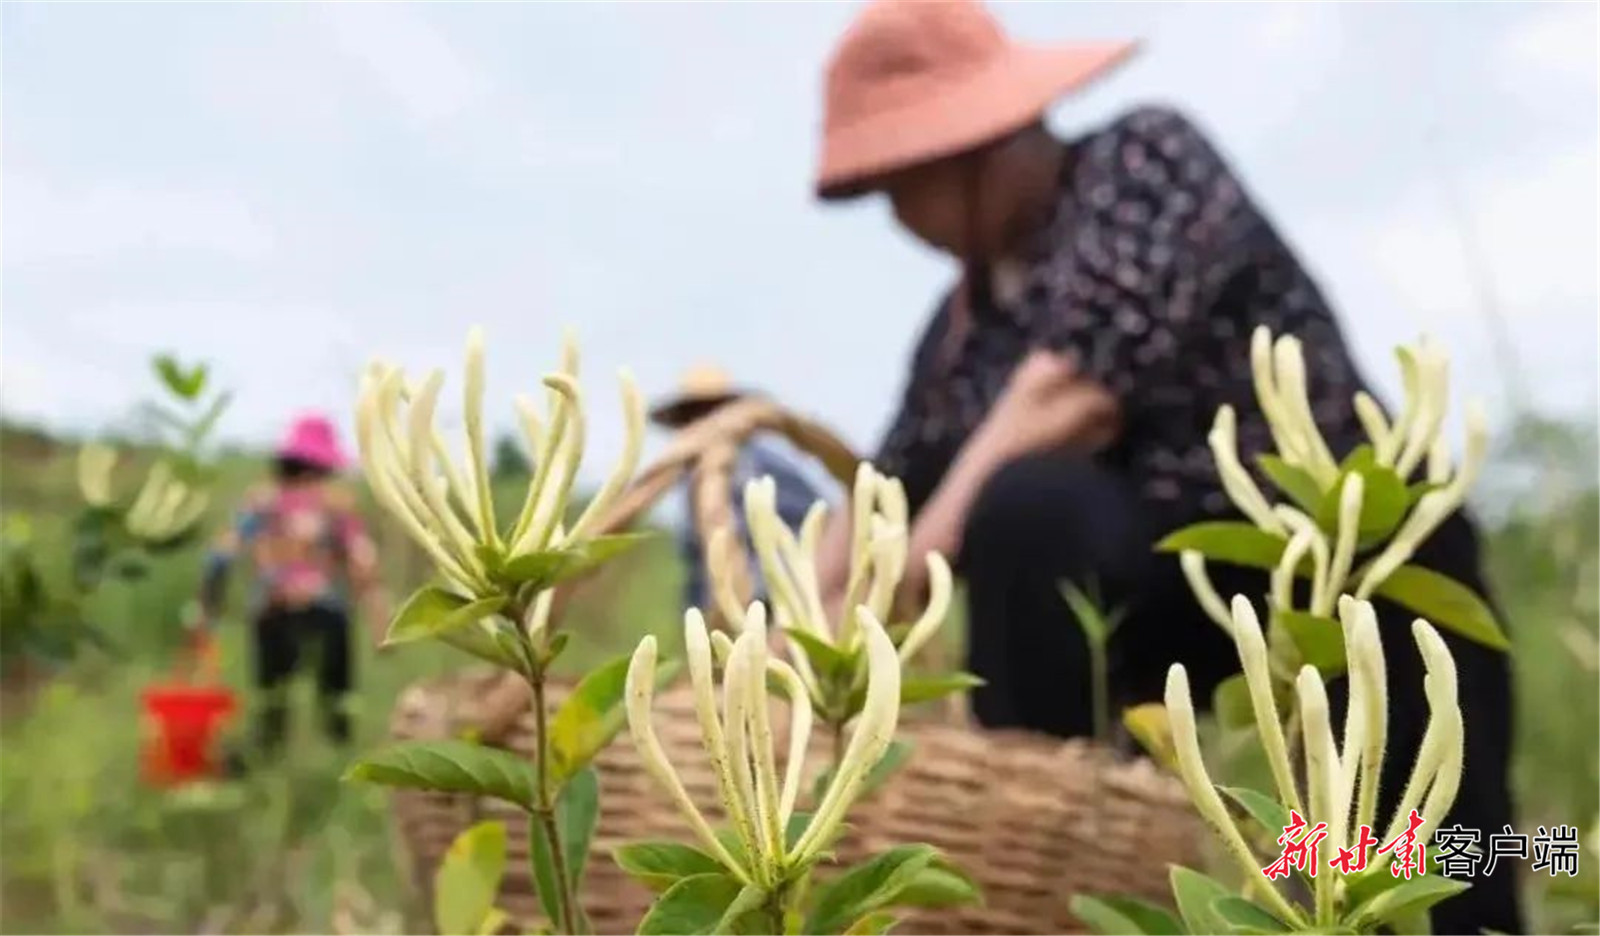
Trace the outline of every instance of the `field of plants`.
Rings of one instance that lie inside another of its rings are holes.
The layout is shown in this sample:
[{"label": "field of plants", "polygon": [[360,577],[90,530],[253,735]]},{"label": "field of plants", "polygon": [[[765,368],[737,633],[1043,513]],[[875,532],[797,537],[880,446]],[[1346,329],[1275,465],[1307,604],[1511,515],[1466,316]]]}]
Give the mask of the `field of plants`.
[{"label": "field of plants", "polygon": [[[140,691],[169,677],[181,637],[184,608],[197,591],[202,547],[193,543],[159,558],[142,577],[105,583],[81,610],[103,635],[61,660],[7,668],[0,738],[0,843],[0,928],[7,932],[417,932],[431,928],[424,895],[414,888],[387,813],[388,795],[382,788],[339,781],[352,757],[382,743],[395,697],[410,682],[466,664],[460,655],[429,641],[377,651],[364,640],[359,660],[359,690],[351,701],[356,735],[350,751],[332,748],[314,732],[309,686],[297,700],[294,739],[282,764],[237,781],[173,793],[152,790],[140,781]],[[1520,827],[1574,823],[1590,834],[1600,812],[1600,697],[1596,667],[1600,550],[1593,436],[1572,427],[1530,424],[1499,445],[1482,492],[1492,575],[1514,641],[1518,704],[1515,775]],[[643,633],[656,633],[667,648],[680,645],[682,568],[665,533],[604,569],[606,587],[587,589],[567,614],[571,642],[557,669],[573,674],[633,648]],[[0,493],[8,541],[36,543],[41,554],[63,554],[79,499],[75,480],[76,444],[34,429],[9,426],[0,440]],[[1597,918],[1595,857],[1586,852],[1582,877],[1572,881],[1530,876],[1524,883],[1534,931],[1562,932]],[[427,562],[386,516],[370,509],[391,593],[399,600],[427,576]],[[210,522],[266,469],[263,458],[232,452],[220,460]],[[223,673],[248,704],[251,693],[244,623],[234,618],[223,625]],[[526,488],[525,465],[498,464],[493,486],[510,492]],[[243,587],[234,587],[232,607],[242,606]]]}]

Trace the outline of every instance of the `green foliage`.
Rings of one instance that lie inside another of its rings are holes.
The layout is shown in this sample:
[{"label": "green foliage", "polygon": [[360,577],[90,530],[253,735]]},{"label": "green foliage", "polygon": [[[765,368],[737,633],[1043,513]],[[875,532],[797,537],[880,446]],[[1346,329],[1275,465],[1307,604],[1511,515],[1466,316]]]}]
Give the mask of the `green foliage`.
[{"label": "green foliage", "polygon": [[1170,875],[1175,902],[1188,932],[1196,934],[1225,933],[1231,931],[1228,922],[1216,908],[1217,903],[1233,896],[1230,890],[1214,879],[1197,871],[1179,866],[1173,866]]},{"label": "green foliage", "polygon": [[1262,454],[1256,458],[1262,470],[1279,490],[1287,496],[1303,511],[1315,516],[1324,498],[1324,492],[1310,473],[1300,467],[1289,464],[1276,455]]},{"label": "green foliage", "polygon": [[805,923],[805,932],[822,934],[842,931],[856,919],[895,904],[903,891],[938,858],[938,852],[929,845],[906,845],[893,848],[847,870],[818,891]]},{"label": "green foliage", "polygon": [[1359,547],[1368,547],[1384,541],[1394,532],[1414,502],[1405,483],[1393,470],[1372,464],[1345,468],[1334,485],[1311,512],[1320,527],[1331,535],[1337,533],[1340,508],[1345,486],[1349,478],[1359,474],[1363,480],[1361,513],[1357,525],[1357,542]]},{"label": "green foliage", "polygon": [[738,880],[724,873],[708,873],[684,877],[668,888],[652,906],[636,930],[640,936],[691,936],[714,933],[728,910],[745,890]]},{"label": "green foliage", "polygon": [[508,602],[503,595],[474,601],[436,586],[426,586],[413,593],[401,607],[390,625],[384,642],[387,646],[432,638],[443,638],[478,622],[487,616],[499,613]]},{"label": "green foliage", "polygon": [[[585,767],[615,736],[625,723],[624,692],[630,657],[625,654],[610,661],[587,674],[559,708],[549,726],[549,740],[551,752],[551,784],[558,786],[568,777]],[[675,679],[681,668],[681,661],[661,660],[656,669],[657,685],[665,685]]]},{"label": "green foliage", "polygon": [[1192,550],[1198,552],[1209,560],[1267,570],[1276,568],[1287,545],[1286,540],[1247,523],[1234,521],[1207,521],[1185,527],[1168,535],[1157,544],[1156,549],[1162,552],[1175,553]]},{"label": "green foliage", "polygon": [[721,866],[715,858],[691,846],[671,841],[628,842],[617,847],[612,854],[617,866],[631,877],[658,893],[665,890],[682,878],[700,874],[717,873]]},{"label": "green foliage", "polygon": [[532,812],[536,804],[533,771],[527,762],[511,752],[462,741],[447,740],[401,742],[356,759],[345,775],[346,779],[395,787],[496,797]]},{"label": "green foliage", "polygon": [[505,916],[495,906],[506,863],[507,837],[504,825],[496,821],[486,821],[467,828],[453,841],[435,875],[434,900],[435,922],[439,936],[477,936],[497,928],[491,925]]},{"label": "green foliage", "polygon": [[1345,672],[1346,662],[1343,629],[1339,622],[1331,618],[1291,609],[1273,608],[1273,622],[1288,633],[1303,663],[1313,665],[1327,678]]},{"label": "green foliage", "polygon": [[1092,896],[1080,894],[1071,898],[1072,913],[1098,934],[1148,934],[1152,936],[1180,936],[1186,932],[1181,923],[1166,910],[1133,898],[1114,896]]},{"label": "green foliage", "polygon": [[1403,565],[1381,583],[1375,591],[1376,596],[1388,599],[1407,608],[1436,625],[1494,649],[1507,650],[1511,647],[1489,606],[1469,588],[1449,577],[1415,565]]}]

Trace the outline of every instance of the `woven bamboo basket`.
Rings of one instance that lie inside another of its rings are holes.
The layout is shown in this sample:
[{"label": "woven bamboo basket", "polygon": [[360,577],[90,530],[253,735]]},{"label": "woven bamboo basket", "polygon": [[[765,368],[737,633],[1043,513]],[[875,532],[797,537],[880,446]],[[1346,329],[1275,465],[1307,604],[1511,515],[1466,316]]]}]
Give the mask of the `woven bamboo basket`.
[{"label": "woven bamboo basket", "polygon": [[[909,912],[896,932],[940,934],[1062,933],[1083,931],[1068,905],[1076,893],[1129,894],[1157,902],[1168,901],[1167,866],[1197,863],[1201,829],[1178,783],[1146,761],[1122,759],[1103,747],[1020,732],[975,731],[959,716],[925,706],[907,711],[898,736],[911,744],[911,756],[889,783],[852,808],[849,828],[835,851],[841,867],[896,845],[914,842],[933,844],[977,882],[985,896],[981,905]],[[692,478],[694,520],[704,532],[731,520],[727,478],[740,439],[760,429],[785,434],[842,480],[853,475],[856,458],[830,434],[763,401],[746,399],[683,431],[664,457],[642,474],[604,526],[620,530],[687,473]],[[597,757],[603,807],[583,892],[596,933],[632,933],[654,896],[618,870],[609,855],[619,843],[649,839],[688,840],[684,823],[624,737]],[[481,739],[532,756],[532,721],[525,684],[496,671],[470,670],[409,688],[400,698],[390,727],[399,740],[432,740],[472,733]],[[503,818],[510,834],[510,858],[500,904],[521,923],[541,917],[527,866],[528,833],[524,816],[504,803],[458,795],[406,791],[395,793],[395,814],[418,887],[431,894],[431,878],[451,840],[467,825],[486,818]],[[711,818],[722,814],[714,775],[704,754],[688,688],[680,684],[657,695],[656,726],[662,743],[700,808]],[[829,760],[819,735],[806,762],[812,774]],[[783,750],[787,718],[774,717],[777,748]],[[569,688],[553,686],[553,705]]]}]

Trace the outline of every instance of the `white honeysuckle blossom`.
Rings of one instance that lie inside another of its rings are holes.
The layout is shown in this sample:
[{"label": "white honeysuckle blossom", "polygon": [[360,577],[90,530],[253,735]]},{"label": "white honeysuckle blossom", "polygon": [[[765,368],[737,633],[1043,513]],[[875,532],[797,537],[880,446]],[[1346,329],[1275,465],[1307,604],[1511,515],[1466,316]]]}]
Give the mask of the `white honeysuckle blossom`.
[{"label": "white honeysuckle blossom", "polygon": [[[170,541],[189,531],[202,517],[210,503],[209,493],[186,482],[178,477],[167,461],[157,461],[150,469],[143,484],[122,517],[123,528],[135,539],[155,543]],[[79,452],[76,467],[77,483],[82,497],[91,507],[102,509],[111,507],[116,498],[113,486],[113,474],[120,455],[114,448],[100,443],[87,443]]]},{"label": "white honeysuckle blossom", "polygon": [[[1375,612],[1371,603],[1345,596],[1338,601],[1349,661],[1349,698],[1341,748],[1334,740],[1324,682],[1313,666],[1301,667],[1295,682],[1304,750],[1306,821],[1312,825],[1326,821],[1328,848],[1346,847],[1362,824],[1378,832],[1376,803],[1389,726],[1386,665]],[[1425,666],[1424,686],[1430,717],[1410,776],[1381,841],[1388,841],[1405,831],[1413,808],[1425,822],[1416,833],[1424,842],[1454,804],[1463,765],[1464,733],[1454,659],[1438,633],[1420,618],[1411,629]],[[1180,663],[1170,668],[1164,696],[1182,779],[1204,820],[1216,831],[1231,856],[1252,879],[1263,868],[1214,787],[1201,755],[1187,673]],[[1249,600],[1237,595],[1232,602],[1230,628],[1248,684],[1258,734],[1262,739],[1281,802],[1299,811],[1302,798],[1289,757],[1267,669],[1267,655],[1260,624]],[[1263,889],[1270,908],[1288,922],[1301,918],[1276,889]],[[1333,876],[1318,877],[1319,901],[1332,898]]]},{"label": "white honeysuckle blossom", "polygon": [[[1399,419],[1392,426],[1378,403],[1364,392],[1356,395],[1352,405],[1372,447],[1374,465],[1391,470],[1404,483],[1421,467],[1431,489],[1420,496],[1352,588],[1350,582],[1366,492],[1361,475],[1350,472],[1341,489],[1335,530],[1331,534],[1298,508],[1271,502],[1242,463],[1237,446],[1236,415],[1230,406],[1220,407],[1208,438],[1223,489],[1243,515],[1258,527],[1289,542],[1271,581],[1274,606],[1290,610],[1297,568],[1309,557],[1311,564],[1311,613],[1330,618],[1341,595],[1349,593],[1363,599],[1370,597],[1464,501],[1487,456],[1487,425],[1483,409],[1476,401],[1467,406],[1464,456],[1459,468],[1452,465],[1442,428],[1449,401],[1448,357],[1426,337],[1399,351],[1406,400]],[[1258,403],[1270,429],[1277,455],[1287,465],[1305,472],[1324,493],[1331,491],[1342,473],[1311,414],[1300,342],[1292,336],[1273,337],[1263,325],[1252,335],[1251,358]],[[1184,554],[1182,569],[1209,616],[1227,629],[1228,625],[1199,554]]]},{"label": "white honeysuckle blossom", "polygon": [[[877,621],[889,621],[906,566],[909,535],[909,512],[903,487],[897,479],[879,473],[866,461],[857,469],[851,506],[852,515],[849,571],[842,609],[855,609],[830,622],[825,606],[815,562],[828,507],[819,501],[807,514],[798,533],[789,529],[778,512],[776,484],[770,477],[757,479],[746,485],[744,504],[751,541],[771,598],[775,625],[784,630],[799,630],[849,655],[862,644],[857,618],[867,612]],[[928,600],[922,612],[899,639],[897,657],[904,663],[926,644],[947,618],[953,590],[952,574],[947,561],[935,551],[925,557],[928,575]],[[711,579],[719,611],[734,626],[745,618],[732,586],[730,533],[720,529],[712,538]],[[821,691],[805,654],[792,643],[798,674],[815,700]]]},{"label": "white honeysuckle blossom", "polygon": [[110,506],[113,500],[112,477],[119,456],[114,448],[101,443],[90,442],[83,445],[79,452],[77,462],[77,481],[81,496],[91,507],[102,508]]},{"label": "white honeysuckle blossom", "polygon": [[584,450],[586,425],[582,394],[578,384],[578,350],[570,335],[564,339],[560,370],[543,378],[547,391],[547,418],[542,418],[536,403],[523,395],[515,398],[520,427],[534,458],[535,473],[517,517],[508,530],[498,529],[491,493],[483,414],[485,388],[483,331],[475,326],[468,334],[462,406],[466,435],[463,460],[457,464],[434,420],[444,376],[437,368],[413,384],[398,367],[375,361],[364,373],[357,410],[357,440],[365,472],[377,501],[401,522],[455,589],[467,596],[485,597],[495,593],[490,558],[502,564],[531,553],[578,548],[591,537],[595,523],[632,477],[642,449],[645,405],[629,372],[620,372],[626,434],[623,453],[612,473],[569,529],[562,523]]},{"label": "white honeysuckle blossom", "polygon": [[[715,682],[712,642],[723,634],[708,635],[702,613],[692,608],[685,614],[685,651],[703,743],[713,765],[723,806],[742,849],[739,856],[725,846],[692,800],[656,736],[651,715],[658,648],[654,636],[644,637],[634,654],[626,678],[626,712],[632,740],[650,774],[670,796],[707,852],[743,883],[771,890],[814,862],[829,844],[861,790],[868,771],[883,757],[898,723],[901,668],[894,646],[870,609],[861,609],[860,622],[867,660],[866,701],[843,754],[808,824],[791,847],[786,845],[786,833],[798,795],[812,726],[811,708],[800,701],[806,692],[795,669],[769,653],[764,607],[756,602],[744,613],[739,637],[724,645],[720,711]],[[777,768],[768,697],[769,674],[791,702],[788,753],[781,780]]]},{"label": "white honeysuckle blossom", "polygon": [[[180,537],[191,530],[204,514],[210,502],[210,493],[179,478],[169,463],[163,459],[152,465],[134,499],[122,516],[122,526],[134,539],[152,543],[164,543]],[[77,480],[81,495],[91,507],[110,508],[115,500],[112,477],[119,456],[115,450],[102,444],[90,443],[80,451],[77,464]]]}]

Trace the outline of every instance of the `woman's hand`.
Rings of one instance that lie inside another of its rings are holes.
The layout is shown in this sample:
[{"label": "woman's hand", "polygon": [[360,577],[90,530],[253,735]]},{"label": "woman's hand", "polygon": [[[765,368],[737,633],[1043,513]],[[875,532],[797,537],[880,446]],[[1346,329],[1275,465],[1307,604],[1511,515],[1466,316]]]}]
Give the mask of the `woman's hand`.
[{"label": "woman's hand", "polygon": [[986,460],[992,467],[1034,453],[1076,445],[1091,450],[1109,443],[1117,430],[1118,406],[1111,394],[1097,383],[1080,376],[1070,355],[1036,348],[1015,368],[1006,386],[969,444],[983,451]]}]

